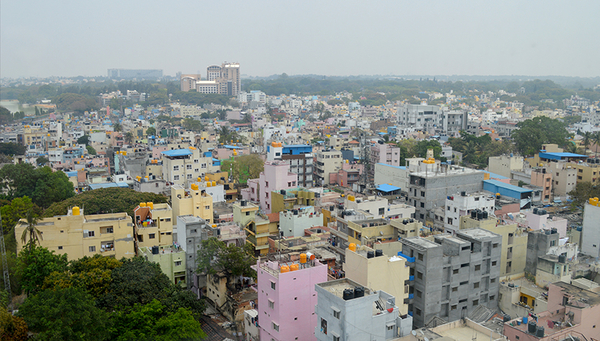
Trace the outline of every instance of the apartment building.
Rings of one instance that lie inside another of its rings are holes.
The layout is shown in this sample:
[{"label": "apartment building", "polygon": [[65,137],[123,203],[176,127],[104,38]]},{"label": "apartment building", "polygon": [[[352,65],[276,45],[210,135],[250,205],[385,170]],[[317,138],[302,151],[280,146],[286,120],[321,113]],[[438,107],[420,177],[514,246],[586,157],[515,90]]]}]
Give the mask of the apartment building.
[{"label": "apartment building", "polygon": [[524,166],[523,157],[521,156],[511,154],[509,155],[504,155],[492,157],[489,157],[489,161],[488,165],[487,170],[493,173],[503,176],[507,178],[512,178],[512,171],[523,171]]},{"label": "apartment building", "polygon": [[316,212],[314,206],[305,206],[307,207],[296,208],[279,212],[279,227],[281,235],[285,237],[299,237],[304,235],[304,230],[316,226],[322,226],[323,219],[320,210]]},{"label": "apartment building", "polygon": [[371,151],[370,155],[372,164],[379,164],[377,163],[385,164],[393,166],[400,166],[400,148],[391,144],[387,143],[378,143],[371,146]]},{"label": "apartment building", "polygon": [[286,190],[298,187],[298,175],[290,171],[290,164],[284,161],[266,161],[264,165],[264,171],[260,174],[259,179],[254,179],[248,180],[248,188],[242,190],[242,197],[246,200],[257,202],[259,202],[260,206],[264,213],[268,214],[271,213],[271,199],[270,195],[272,191],[277,191]]},{"label": "apartment building", "polygon": [[[66,215],[44,218],[38,221],[36,228],[41,232],[40,245],[59,254],[67,254],[69,261],[79,259],[85,256],[91,257],[96,254],[119,259],[124,258],[132,258],[135,254],[134,235],[134,229],[131,217],[126,212],[106,214],[84,215],[83,210],[75,205]],[[15,235],[20,237],[27,226],[27,222],[22,218],[15,227]],[[17,240],[17,254],[21,251],[25,246],[19,237]]]},{"label": "apartment building", "polygon": [[281,341],[294,340],[316,340],[314,327],[317,326],[317,315],[315,315],[315,305],[317,304],[316,285],[327,281],[327,265],[315,259],[313,255],[303,253],[297,261],[282,262],[272,261],[258,261],[254,268],[257,273],[258,309],[260,339]]},{"label": "apartment building", "polygon": [[596,258],[600,256],[600,208],[598,198],[590,198],[588,202],[585,204],[583,217],[583,221],[581,251],[582,253]]},{"label": "apartment building", "polygon": [[335,150],[328,150],[320,151],[316,153],[316,159],[314,175],[315,184],[322,186],[331,183],[330,178],[330,173],[337,173],[341,169],[343,160],[342,159],[342,152],[334,149]]},{"label": "apartment building", "polygon": [[434,132],[437,130],[443,130],[443,127],[447,127],[447,121],[443,111],[439,106],[431,105],[424,105],[402,104],[397,108],[398,126],[404,128],[412,128],[416,130],[421,130],[430,132]]},{"label": "apartment building", "polygon": [[142,247],[138,248],[137,254],[151,262],[159,264],[163,273],[169,278],[171,282],[185,288],[187,287],[186,260],[186,254],[182,247],[171,245],[166,245],[164,246]]},{"label": "apartment building", "polygon": [[279,234],[278,230],[271,230],[269,219],[258,214],[259,206],[241,199],[239,203],[233,203],[233,219],[234,223],[238,224],[243,228],[246,235],[246,242],[252,245],[256,253],[261,255],[265,255],[268,253],[269,245],[269,236]]},{"label": "apartment building", "polygon": [[407,315],[399,315],[396,299],[391,295],[382,290],[375,291],[349,279],[345,278],[321,283],[315,286],[318,300],[315,310],[317,317],[317,324],[314,331],[317,340],[321,341],[340,340],[367,340],[380,341],[391,340],[408,335],[412,328],[412,319]]},{"label": "apartment building", "polygon": [[410,282],[409,292],[412,298],[409,297],[409,309],[413,317],[413,322],[416,327],[426,326],[433,318],[440,318],[449,322],[466,317],[481,304],[493,310],[497,309],[500,269],[502,236],[482,229],[459,230],[455,236],[445,235],[434,235],[434,241],[418,237],[406,238],[399,240],[402,244],[402,252],[398,254],[406,258],[411,269],[410,276],[415,279]]},{"label": "apartment building", "polygon": [[185,149],[179,149],[163,151],[161,154],[162,158],[162,175],[164,180],[173,184],[177,184],[187,186],[199,178],[204,178],[206,173],[212,173],[220,170],[220,166],[213,166],[213,162],[212,157],[208,157],[202,156],[197,148],[193,147]]},{"label": "apartment building", "polygon": [[149,202],[147,203],[140,203],[134,210],[136,250],[140,248],[158,246],[165,246],[173,244],[173,209],[166,203],[157,203]]},{"label": "apartment building", "polygon": [[213,222],[214,216],[213,201],[212,196],[208,194],[206,190],[199,188],[197,184],[192,184],[189,190],[185,190],[183,186],[179,185],[171,186],[171,201],[173,206],[172,211],[173,220],[180,216],[185,216],[189,215],[200,218],[208,222],[209,224]]},{"label": "apartment building", "polygon": [[410,279],[410,269],[406,263],[406,258],[395,256],[389,257],[383,254],[382,250],[377,250],[364,246],[350,245],[345,254],[345,262],[343,266],[345,277],[373,290],[382,290],[395,297],[400,315],[408,315],[408,304],[406,303],[409,297],[408,288],[408,282]]},{"label": "apartment building", "polygon": [[298,186],[308,187],[312,187],[314,182],[313,174],[314,175],[313,163],[314,157],[312,153],[312,145],[284,145],[280,142],[273,142],[267,146],[267,161],[281,160],[288,163],[290,166],[290,172],[294,173],[298,175]]},{"label": "apartment building", "polygon": [[481,212],[486,212],[486,217],[494,214],[495,208],[495,198],[491,195],[480,192],[470,193],[463,191],[462,192],[451,195],[446,198],[444,213],[444,231],[452,234],[460,229],[460,218],[463,216],[470,216],[472,211],[478,210]]}]

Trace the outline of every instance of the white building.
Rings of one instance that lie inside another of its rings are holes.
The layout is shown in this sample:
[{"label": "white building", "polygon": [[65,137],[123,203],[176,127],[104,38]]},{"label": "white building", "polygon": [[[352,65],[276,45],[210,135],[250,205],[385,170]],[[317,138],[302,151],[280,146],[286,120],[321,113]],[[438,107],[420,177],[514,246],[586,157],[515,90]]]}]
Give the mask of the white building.
[{"label": "white building", "polygon": [[171,183],[184,185],[186,187],[190,184],[197,181],[199,177],[204,177],[206,173],[218,172],[221,168],[218,166],[213,166],[212,157],[205,157],[201,155],[198,149],[194,147],[190,147],[189,149],[180,149],[163,151],[161,154],[162,158],[162,171],[163,179]]},{"label": "white building", "polygon": [[600,257],[600,208],[598,205],[598,198],[594,199],[590,199],[585,205],[584,210],[582,234],[582,239],[581,251],[582,253],[596,258]]},{"label": "white building", "polygon": [[301,208],[279,212],[280,230],[284,237],[299,237],[304,235],[304,230],[316,226],[323,226],[323,219],[320,212],[316,213],[313,206],[307,206]]},{"label": "white building", "polygon": [[470,193],[463,192],[450,196],[446,199],[444,225],[445,232],[453,234],[460,229],[460,216],[470,215],[472,210],[478,210],[487,212],[488,215],[493,215],[495,211],[495,198],[494,198],[488,194],[480,193]]}]

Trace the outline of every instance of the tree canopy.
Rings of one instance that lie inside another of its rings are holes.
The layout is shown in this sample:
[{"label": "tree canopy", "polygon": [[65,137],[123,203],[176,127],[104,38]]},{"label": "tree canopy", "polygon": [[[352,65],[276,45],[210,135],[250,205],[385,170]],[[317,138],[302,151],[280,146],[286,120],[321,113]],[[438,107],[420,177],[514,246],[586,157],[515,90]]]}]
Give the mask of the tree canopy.
[{"label": "tree canopy", "polygon": [[11,143],[0,143],[0,154],[9,155],[24,155],[27,148],[23,145],[18,144],[10,142]]},{"label": "tree canopy", "polygon": [[566,124],[559,120],[541,116],[542,117],[537,117],[520,122],[517,125],[518,129],[512,132],[511,136],[515,143],[517,150],[523,155],[532,155],[539,152],[541,149],[543,144],[556,144],[562,147],[570,136],[566,128]]},{"label": "tree canopy", "polygon": [[85,111],[92,111],[98,109],[98,105],[93,97],[74,93],[64,93],[53,99],[53,101],[57,106],[58,109],[66,111],[72,111],[82,113]]},{"label": "tree canopy", "polygon": [[234,276],[256,277],[256,272],[250,266],[254,264],[253,250],[246,248],[247,243],[243,249],[234,245],[227,245],[222,241],[214,237],[201,241],[201,248],[198,252],[197,265],[198,263],[198,272],[213,275],[217,273],[222,272],[229,276],[236,277]]},{"label": "tree canopy", "polygon": [[168,198],[163,195],[146,192],[138,192],[131,189],[123,188],[103,188],[84,192],[61,202],[56,202],[44,211],[44,216],[49,217],[56,215],[63,215],[67,214],[68,208],[74,206],[84,207],[84,214],[96,214],[114,212],[126,212],[133,217],[133,209],[141,202],[166,203]]},{"label": "tree canopy", "polygon": [[30,197],[35,204],[43,208],[48,207],[53,203],[62,201],[75,195],[73,184],[69,180],[65,173],[61,171],[53,172],[51,168],[47,166],[36,168],[32,165],[24,163],[6,165],[0,169],[0,188],[6,192],[0,196],[10,200],[18,197],[22,197],[26,196]]},{"label": "tree canopy", "polygon": [[255,154],[246,155],[238,156],[234,157],[233,162],[229,159],[223,160],[221,168],[224,171],[230,172],[231,169],[233,179],[235,179],[241,184],[246,184],[248,179],[254,179],[259,177],[260,173],[264,171],[264,162],[259,155]]}]

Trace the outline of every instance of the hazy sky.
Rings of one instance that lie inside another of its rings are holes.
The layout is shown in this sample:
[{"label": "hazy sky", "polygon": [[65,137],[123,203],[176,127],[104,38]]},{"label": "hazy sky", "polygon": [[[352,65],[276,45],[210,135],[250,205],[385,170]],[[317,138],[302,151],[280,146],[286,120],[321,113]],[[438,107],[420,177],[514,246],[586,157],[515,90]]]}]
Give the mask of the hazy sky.
[{"label": "hazy sky", "polygon": [[529,75],[600,76],[600,1],[506,0],[367,1],[287,0],[263,1],[212,1],[62,0],[0,0],[0,77],[40,76],[106,76],[108,68],[162,68],[165,74],[206,72],[206,66],[227,61],[241,63],[241,73],[253,76],[266,76],[274,74],[369,75],[377,74],[390,75],[426,74],[434,75]]}]

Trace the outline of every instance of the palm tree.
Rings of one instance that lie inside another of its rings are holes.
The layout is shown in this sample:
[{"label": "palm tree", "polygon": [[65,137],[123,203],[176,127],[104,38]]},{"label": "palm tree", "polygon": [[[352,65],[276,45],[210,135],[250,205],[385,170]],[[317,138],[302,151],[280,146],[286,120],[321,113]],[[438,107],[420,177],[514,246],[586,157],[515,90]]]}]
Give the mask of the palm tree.
[{"label": "palm tree", "polygon": [[113,130],[116,132],[118,132],[122,131],[122,127],[120,123],[115,123],[113,127]]},{"label": "palm tree", "polygon": [[134,137],[133,133],[129,131],[129,132],[126,133],[124,137],[126,142],[128,142],[128,144],[131,144],[133,142],[134,138]]},{"label": "palm tree", "polygon": [[592,141],[595,145],[595,155],[597,159],[598,149],[600,146],[600,131],[598,131],[593,134],[592,135]]},{"label": "palm tree", "polygon": [[584,145],[585,149],[585,153],[587,156],[587,150],[591,143],[592,143],[593,135],[591,132],[586,132],[582,134],[583,138],[582,144]]},{"label": "palm tree", "polygon": [[[26,215],[27,226],[22,235],[21,239],[24,245],[28,243],[30,251],[37,241],[39,244],[39,240],[43,239],[40,231],[36,227],[38,221],[38,217],[34,214],[31,208]],[[27,237],[29,234],[29,241],[27,241]]]}]

